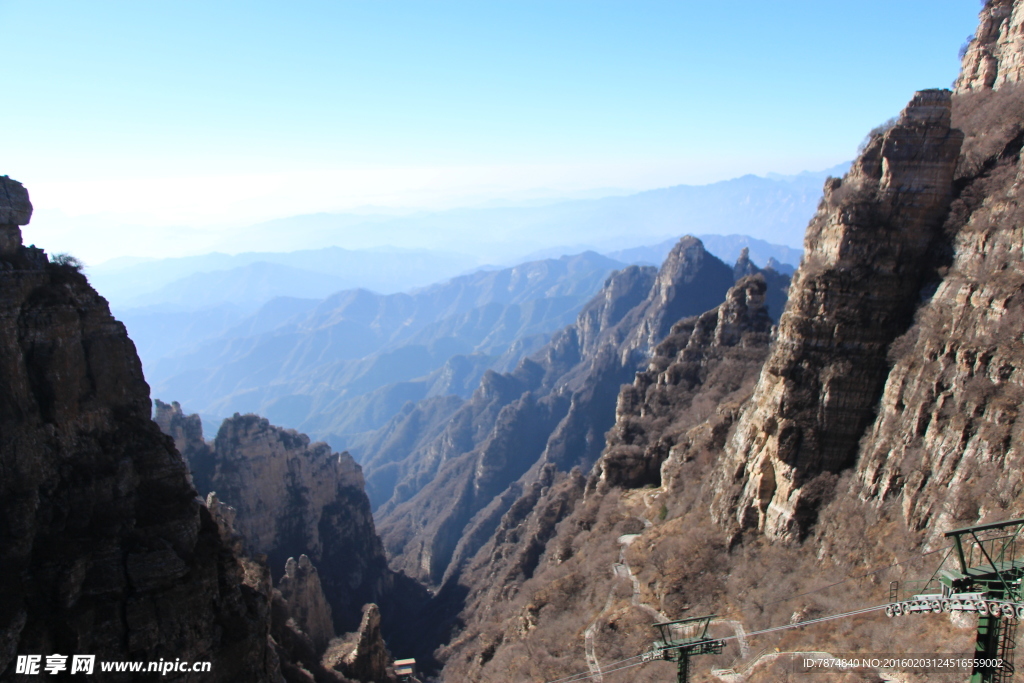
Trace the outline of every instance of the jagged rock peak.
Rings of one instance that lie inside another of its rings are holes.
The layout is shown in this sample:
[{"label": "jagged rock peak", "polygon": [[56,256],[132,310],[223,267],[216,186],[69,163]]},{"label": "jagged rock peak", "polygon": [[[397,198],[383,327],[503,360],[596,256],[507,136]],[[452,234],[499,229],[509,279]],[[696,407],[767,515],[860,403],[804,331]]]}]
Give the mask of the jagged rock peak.
[{"label": "jagged rock peak", "polygon": [[674,246],[659,271],[646,303],[638,312],[641,317],[638,327],[626,342],[626,349],[646,354],[664,338],[673,324],[684,317],[713,308],[721,302],[722,295],[734,282],[731,268],[706,251],[702,242],[697,238],[687,234]]},{"label": "jagged rock peak", "polygon": [[735,280],[739,280],[744,277],[757,273],[758,269],[749,258],[749,247],[744,247],[733,268],[733,276]]},{"label": "jagged rock peak", "polygon": [[197,415],[185,416],[179,405],[157,402],[157,419],[162,428],[181,444],[200,494],[215,491],[218,499],[238,511],[233,524],[244,540],[245,551],[251,555],[266,554],[271,568],[283,568],[289,558],[305,555],[320,568],[319,581],[331,607],[336,632],[353,629],[361,608],[367,599],[377,599],[387,591],[390,579],[382,546],[375,529],[360,467],[347,452],[334,453],[326,443],[311,443],[309,437],[296,431],[275,426],[262,416],[236,414],[223,422],[213,443],[203,442],[201,421]]},{"label": "jagged rock peak", "polygon": [[[724,476],[714,514],[720,519],[735,514],[740,526],[757,527],[773,538],[800,538],[816,519],[817,510],[836,474],[853,463],[860,438],[872,420],[888,369],[886,348],[910,324],[924,278],[930,270],[929,253],[951,202],[954,172],[964,134],[950,128],[950,91],[930,90],[917,93],[894,126],[873,138],[845,178],[826,181],[825,197],[807,231],[804,261],[794,277],[776,343],[728,447],[728,456],[735,464],[734,474]],[[738,501],[728,482],[734,476],[744,483]]]},{"label": "jagged rock peak", "polygon": [[685,235],[671,250],[661,268],[657,280],[657,287],[662,298],[667,300],[669,290],[682,283],[690,283],[697,277],[705,260],[709,255],[700,239],[690,235]]},{"label": "jagged rock peak", "polygon": [[30,222],[33,208],[27,191],[21,183],[11,179],[7,176],[0,176],[0,256],[11,256],[17,253],[22,246],[22,236],[19,226],[26,225]]},{"label": "jagged rock peak", "polygon": [[960,93],[988,89],[997,89],[1002,85],[1020,82],[1024,76],[1024,4],[1016,0],[989,0],[979,14],[979,25],[963,57],[961,73],[955,85],[956,92]]},{"label": "jagged rock peak", "polygon": [[[620,392],[616,408],[616,424],[607,434],[608,445],[596,467],[588,488],[600,485],[632,487],[662,484],[660,469],[686,431],[705,416],[692,408],[695,400],[704,390],[717,392],[711,402],[720,402],[723,396],[741,387],[745,374],[756,376],[756,369],[767,353],[772,323],[767,311],[765,297],[767,286],[763,274],[744,277],[728,292],[724,303],[706,313],[677,322],[666,339],[656,347],[646,371],[638,372],[632,385],[625,385]],[[746,374],[737,370],[740,366],[751,366]],[[732,347],[741,347],[737,354]]]},{"label": "jagged rock peak", "polygon": [[301,554],[297,562],[294,558],[289,558],[285,565],[284,575],[280,579],[278,587],[284,600],[288,603],[291,616],[302,630],[311,640],[317,652],[323,652],[334,637],[334,632],[330,607],[324,595],[317,570],[307,555]]},{"label": "jagged rock peak", "polygon": [[366,683],[376,683],[390,680],[387,669],[390,660],[390,656],[380,630],[381,619],[379,610],[376,604],[370,603],[364,606],[362,619],[358,631],[355,635],[354,643],[350,643],[343,654],[339,657],[327,654],[334,661],[325,661],[348,677]]}]

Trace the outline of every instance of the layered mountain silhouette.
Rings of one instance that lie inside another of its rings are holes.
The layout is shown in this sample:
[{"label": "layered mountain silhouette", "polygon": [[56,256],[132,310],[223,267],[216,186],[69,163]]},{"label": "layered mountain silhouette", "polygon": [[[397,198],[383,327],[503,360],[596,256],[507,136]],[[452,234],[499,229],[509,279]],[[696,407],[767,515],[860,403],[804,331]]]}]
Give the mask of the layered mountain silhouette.
[{"label": "layered mountain silhouette", "polygon": [[590,252],[579,255],[523,264],[513,268],[477,272],[407,293],[380,295],[364,289],[340,291],[322,300],[275,299],[231,326],[185,353],[164,357],[146,366],[155,394],[172,397],[200,414],[219,415],[241,410],[258,413],[343,448],[354,435],[380,427],[408,401],[443,395],[468,396],[487,368],[505,369],[545,343],[552,332],[568,323],[620,263]]},{"label": "layered mountain silhouette", "polygon": [[475,554],[519,495],[549,467],[562,472],[578,467],[589,471],[604,446],[603,434],[612,426],[618,390],[645,364],[649,353],[679,319],[705,311],[720,302],[737,278],[755,274],[783,297],[775,303],[781,309],[789,278],[769,270],[762,274],[745,258],[733,268],[710,255],[696,238],[686,237],[675,246],[660,270],[633,265],[612,275],[598,294],[581,311],[575,323],[555,334],[547,345],[523,361],[510,373],[487,372],[470,400],[452,412],[452,402],[428,401],[407,408],[373,438],[359,444],[372,503],[380,505],[376,517],[392,566],[435,586],[458,571],[460,564]]}]

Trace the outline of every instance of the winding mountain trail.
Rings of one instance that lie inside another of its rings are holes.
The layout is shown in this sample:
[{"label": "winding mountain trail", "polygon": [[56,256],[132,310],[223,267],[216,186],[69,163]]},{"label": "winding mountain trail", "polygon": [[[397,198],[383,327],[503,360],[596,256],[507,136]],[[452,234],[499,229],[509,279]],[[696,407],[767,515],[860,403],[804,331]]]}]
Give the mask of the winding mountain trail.
[{"label": "winding mountain trail", "polygon": [[[628,579],[632,585],[631,605],[645,611],[657,622],[670,621],[670,617],[642,600],[639,579],[627,561],[626,554],[629,547],[643,532],[631,534],[625,534],[618,537],[617,541],[620,547],[617,561],[612,564],[611,569],[614,578]],[[617,581],[613,582],[603,608],[584,631],[585,657],[592,679],[603,683],[603,673],[596,652],[595,642],[600,622],[613,606]],[[750,647],[743,624],[739,621],[726,619],[716,619],[712,623],[725,625],[732,629],[739,647],[741,660],[747,658],[750,653]],[[652,506],[651,496],[657,497],[660,491],[646,491],[641,497],[646,509]],[[645,530],[653,526],[652,521],[642,514],[637,514],[635,518],[642,522]]]}]

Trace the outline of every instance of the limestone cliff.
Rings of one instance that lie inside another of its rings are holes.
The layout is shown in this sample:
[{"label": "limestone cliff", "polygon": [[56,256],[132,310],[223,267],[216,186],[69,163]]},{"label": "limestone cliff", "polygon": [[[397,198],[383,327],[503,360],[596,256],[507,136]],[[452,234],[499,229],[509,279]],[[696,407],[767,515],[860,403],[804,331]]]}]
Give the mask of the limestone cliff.
[{"label": "limestone cliff", "polygon": [[253,415],[238,415],[224,421],[212,443],[202,442],[199,416],[184,417],[179,405],[158,402],[156,419],[184,448],[183,453],[196,472],[196,482],[201,492],[206,485],[237,512],[234,524],[248,554],[265,554],[274,573],[285,571],[289,558],[305,556],[315,567],[332,612],[335,632],[350,631],[358,625],[363,605],[385,596],[392,583],[364,490],[361,470],[347,453],[333,453],[325,443],[313,443],[303,434],[273,426],[266,419]]},{"label": "limestone cliff", "polygon": [[[98,660],[168,660],[211,661],[213,672],[180,677],[189,681],[279,681],[280,675],[274,650],[269,646],[269,597],[261,586],[248,582],[229,544],[222,540],[218,526],[191,486],[184,460],[150,418],[150,395],[135,350],[124,329],[73,264],[48,263],[43,251],[22,246],[19,225],[27,224],[32,208],[22,185],[0,176],[0,470],[0,679],[33,681],[36,677],[13,674],[16,654],[95,654]],[[131,674],[97,676],[97,680],[131,680]]]},{"label": "limestone cliff", "polygon": [[[1022,428],[1019,407],[1024,399],[1024,347],[1021,336],[1024,326],[1024,231],[1021,227],[1024,124],[1024,86],[1004,81],[998,92],[978,90],[958,96],[954,102],[954,123],[966,132],[963,159],[986,157],[983,164],[960,164],[956,180],[961,189],[948,218],[946,229],[953,234],[951,260],[939,285],[917,312],[914,326],[889,349],[892,366],[879,404],[878,415],[869,431],[857,463],[857,480],[850,492],[879,506],[895,500],[908,527],[935,535],[953,523],[1019,515],[1024,509],[1020,471]],[[1020,3],[1014,5],[1014,18],[1020,13]]]},{"label": "limestone cliff", "polygon": [[988,0],[979,17],[979,25],[964,55],[961,73],[955,85],[955,90],[959,94],[975,91],[982,91],[1021,81],[1024,76],[1024,8],[1013,0]]},{"label": "limestone cliff", "polygon": [[[773,343],[754,345],[766,360],[745,357],[741,382],[730,384],[714,372],[714,342],[697,342],[710,316],[679,324],[621,398],[615,427],[583,498],[555,527],[530,575],[502,594],[477,578],[463,614],[468,626],[442,653],[447,676],[475,681],[601,676],[647,647],[650,622],[714,612],[711,634],[729,639],[722,654],[699,663],[721,680],[774,681],[788,676],[774,652],[961,651],[971,648],[976,622],[932,614],[906,629],[870,614],[749,637],[751,631],[885,603],[890,582],[924,581],[937,570],[949,528],[1024,516],[1021,463],[1024,344],[1024,196],[1024,86],[1020,86],[1023,1],[990,0],[981,12],[981,26],[966,55],[956,94],[940,91],[918,92],[895,125],[875,135],[844,180],[829,180]],[[658,662],[644,665],[642,677],[671,676]],[[878,678],[931,679],[912,672],[878,673]],[[722,398],[694,411],[703,396]]]},{"label": "limestone cliff", "polygon": [[728,453],[735,469],[724,477],[739,482],[743,490],[724,493],[717,506],[719,518],[734,514],[739,525],[761,529],[772,538],[799,538],[810,526],[835,474],[853,465],[860,437],[873,418],[889,366],[886,355],[889,344],[908,328],[942,232],[941,228],[953,196],[953,177],[964,133],[951,128],[951,99],[949,91],[924,91],[916,95],[893,127],[872,139],[845,179],[828,181],[822,203],[806,234],[804,261],[794,277],[787,307],[780,320],[778,340],[765,364],[753,396],[729,444]]}]

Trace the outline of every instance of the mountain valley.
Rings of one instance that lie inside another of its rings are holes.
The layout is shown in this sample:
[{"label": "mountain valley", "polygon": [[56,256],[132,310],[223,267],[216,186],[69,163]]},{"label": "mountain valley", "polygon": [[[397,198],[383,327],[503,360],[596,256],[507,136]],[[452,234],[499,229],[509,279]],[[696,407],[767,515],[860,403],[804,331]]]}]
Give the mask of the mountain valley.
[{"label": "mountain valley", "polygon": [[[871,132],[854,162],[823,181],[795,271],[785,266],[795,253],[753,237],[682,235],[662,244],[533,260],[508,268],[478,270],[403,293],[348,289],[264,300],[250,311],[225,307],[175,313],[154,309],[136,343],[75,263],[21,244],[33,208],[22,184],[0,176],[0,577],[0,679],[28,683],[38,678],[16,668],[28,654],[92,653],[102,660],[208,660],[212,673],[168,676],[184,682],[341,683],[682,680],[734,683],[806,679],[807,657],[967,654],[1012,658],[1018,613],[987,602],[947,609],[921,595],[999,591],[1014,597],[1021,588],[976,578],[986,571],[1018,577],[1019,565],[986,555],[960,576],[948,532],[1010,520],[1024,531],[1024,208],[1024,0],[987,0],[953,88],[914,92],[898,117]],[[972,672],[875,665],[825,674],[841,681],[960,681]],[[792,220],[817,178],[785,179],[795,193],[763,216],[766,229]],[[598,213],[633,216],[635,198],[614,198],[557,210],[568,224]],[[661,642],[653,624],[690,618],[692,641]],[[644,198],[648,218],[693,189],[683,186]],[[717,187],[714,201],[729,202],[761,178]],[[523,231],[541,231],[554,214],[537,211]],[[416,658],[417,673],[403,679],[395,660]],[[980,665],[975,680],[995,681],[1005,674]],[[685,665],[668,659],[687,645],[697,645]],[[135,681],[129,674],[96,673],[97,681]],[[757,219],[757,202],[729,210]],[[665,234],[653,217],[643,230]]]}]

